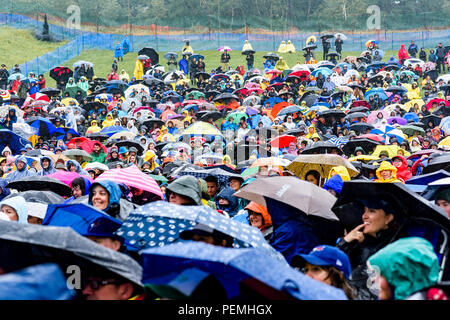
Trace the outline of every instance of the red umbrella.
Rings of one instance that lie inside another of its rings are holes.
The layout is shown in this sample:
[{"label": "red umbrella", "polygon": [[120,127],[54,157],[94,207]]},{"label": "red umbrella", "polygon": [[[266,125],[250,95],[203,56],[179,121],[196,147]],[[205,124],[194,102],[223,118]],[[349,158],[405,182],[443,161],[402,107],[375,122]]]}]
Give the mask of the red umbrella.
[{"label": "red umbrella", "polygon": [[[59,171],[57,172],[49,175],[47,176],[58,180],[68,185],[69,186],[71,186],[72,181],[76,178],[80,177],[81,175],[75,172],[63,171]],[[93,181],[91,177],[87,176],[82,176],[82,177],[87,178],[92,184],[93,182]]]},{"label": "red umbrella", "polygon": [[382,136],[375,134],[364,134],[357,137],[358,138],[365,138],[379,142],[384,143],[384,138]]},{"label": "red umbrella", "polygon": [[107,148],[102,144],[99,141],[87,139],[79,145],[80,148],[90,154],[92,153],[94,149],[94,145],[98,144],[103,150],[105,154],[108,154]]},{"label": "red umbrella", "polygon": [[43,101],[50,102],[49,97],[47,95],[40,93],[36,93],[32,95],[30,95],[30,99],[31,98],[35,100],[38,100]]},{"label": "red umbrella", "polygon": [[184,100],[181,105],[184,106],[191,104],[195,104],[197,105],[205,101],[195,100]]},{"label": "red umbrella", "polygon": [[370,109],[370,106],[368,102],[364,100],[357,100],[352,103],[350,108],[357,107],[361,107],[359,106],[365,107],[369,109]]},{"label": "red umbrella", "polygon": [[121,168],[109,170],[101,174],[95,181],[109,180],[113,181],[117,183],[123,183],[130,187],[132,187],[153,193],[163,199],[163,195],[161,191],[157,182],[151,177],[144,173],[140,170],[134,165],[126,168]]},{"label": "red umbrella", "polygon": [[33,102],[29,105],[29,106],[33,108],[34,107],[40,107],[44,106],[49,105],[49,102],[47,102],[43,100],[37,100]]},{"label": "red umbrella", "polygon": [[289,147],[290,143],[295,143],[297,142],[297,138],[295,136],[289,135],[285,135],[283,136],[279,136],[274,139],[271,142],[270,140],[270,144],[272,147],[281,148],[285,148]]},{"label": "red umbrella", "polygon": [[77,137],[72,139],[66,144],[69,145],[74,145],[74,148],[78,147],[82,143],[86,141],[89,141],[89,139],[85,137]]},{"label": "red umbrella", "polygon": [[310,72],[305,70],[298,70],[300,71],[296,71],[289,74],[288,77],[292,76],[296,76],[300,78],[301,81],[303,81],[307,79],[307,78],[310,74]]},{"label": "red umbrella", "polygon": [[437,105],[438,107],[440,103],[443,102],[445,103],[445,106],[450,106],[450,101],[447,101],[443,99],[441,99],[435,98],[437,99],[433,99],[429,101],[426,105],[427,110],[431,109],[433,104],[433,103],[437,103]]}]

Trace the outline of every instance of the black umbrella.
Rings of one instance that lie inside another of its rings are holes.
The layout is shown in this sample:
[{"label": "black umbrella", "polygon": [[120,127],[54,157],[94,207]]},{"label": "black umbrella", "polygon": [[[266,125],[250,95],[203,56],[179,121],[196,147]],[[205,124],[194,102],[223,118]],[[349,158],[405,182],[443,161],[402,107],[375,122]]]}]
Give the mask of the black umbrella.
[{"label": "black umbrella", "polygon": [[371,77],[368,80],[369,83],[381,80],[383,79],[383,76],[381,75],[375,75]]},{"label": "black umbrella", "polygon": [[209,90],[211,91],[207,91],[205,94],[205,96],[208,100],[211,97],[215,97],[221,94],[220,93],[220,92],[216,90]]},{"label": "black umbrella", "polygon": [[311,107],[313,105],[318,101],[319,97],[319,95],[313,93],[305,96],[303,95],[299,102],[301,102],[305,101],[307,106],[307,107]]},{"label": "black umbrella", "polygon": [[355,112],[353,113],[347,114],[345,118],[350,121],[352,121],[354,119],[367,117],[367,114],[362,112]]},{"label": "black umbrella", "polygon": [[363,122],[358,122],[351,125],[350,126],[350,130],[353,130],[360,133],[365,133],[369,128],[369,130],[374,129],[374,128],[375,127],[370,124]]},{"label": "black umbrella", "polygon": [[223,92],[225,93],[220,94],[213,99],[213,101],[225,100],[230,99],[234,99],[239,101],[240,99],[239,97],[234,94],[227,92]]},{"label": "black umbrella", "polygon": [[338,109],[330,109],[328,110],[323,111],[318,115],[322,116],[327,117],[344,118],[346,115],[344,112]]},{"label": "black umbrella", "polygon": [[341,55],[339,53],[335,52],[331,52],[327,54],[326,57],[327,59],[331,57],[341,57]]},{"label": "black umbrella", "polygon": [[[63,271],[70,270],[69,266],[78,266],[81,278],[81,284],[86,284],[86,280],[90,277],[110,278],[119,276],[141,286],[142,269],[138,263],[128,255],[114,251],[99,245],[93,241],[75,232],[72,228],[66,227],[43,226],[32,224],[21,224],[16,222],[0,221],[0,251],[2,255],[0,262],[0,268],[7,273],[33,265],[51,262],[58,264]],[[74,274],[67,272],[67,277]],[[82,288],[75,288],[81,291]]]},{"label": "black umbrella", "polygon": [[343,154],[342,150],[341,150],[335,145],[332,142],[328,141],[319,141],[315,142],[310,146],[306,148],[302,151],[302,154],[326,154],[330,153],[334,150],[337,150],[338,154],[341,155]]},{"label": "black umbrella", "polygon": [[60,204],[64,202],[65,200],[64,198],[54,192],[50,191],[42,191],[28,190],[30,191],[26,191],[18,193],[11,194],[5,198],[9,198],[20,195],[21,196],[28,202],[33,202],[47,204]]},{"label": "black umbrella", "polygon": [[[223,117],[222,113],[221,113],[217,111],[206,111],[208,112],[204,112],[202,115],[198,115],[199,119],[202,121],[207,121],[211,118],[215,121]],[[199,111],[198,113],[200,113]]]},{"label": "black umbrella", "polygon": [[436,82],[436,80],[439,76],[438,71],[434,69],[435,70],[431,70],[424,72],[424,73],[423,77],[425,78],[429,75],[432,81],[435,82]]},{"label": "black umbrella", "polygon": [[450,172],[450,155],[441,155],[436,157],[430,162],[427,165],[423,170],[423,174],[425,174],[437,171],[442,169],[443,170]]},{"label": "black umbrella", "polygon": [[106,109],[107,107],[108,106],[98,101],[92,101],[94,102],[89,102],[80,106],[85,110],[89,111],[91,110],[95,110],[95,108],[99,107],[101,111],[101,109]]},{"label": "black umbrella", "polygon": [[374,149],[376,146],[381,144],[380,142],[365,138],[357,138],[352,140],[351,140],[346,143],[343,148],[343,152],[347,155],[349,156],[353,154],[354,154],[354,150],[358,147],[359,147],[363,148],[366,153],[366,154],[370,154]]},{"label": "black umbrella", "polygon": [[37,190],[44,191],[51,191],[56,193],[62,196],[71,196],[72,192],[71,188],[67,185],[59,180],[45,176],[29,176],[24,178],[13,181],[8,183],[7,188],[15,189],[19,191]]},{"label": "black umbrella", "polygon": [[95,140],[105,140],[109,139],[109,136],[103,133],[99,132],[97,133],[90,133],[86,135],[87,138]]},{"label": "black umbrella", "polygon": [[450,222],[444,211],[409,189],[403,183],[379,183],[371,181],[365,181],[355,180],[353,181],[345,181],[341,193],[332,210],[338,217],[348,231],[353,229],[362,223],[363,205],[358,202],[358,200],[364,200],[368,201],[381,200],[387,202],[392,209],[392,212],[395,216],[395,220],[401,223],[409,219],[424,219],[433,221],[450,231]]},{"label": "black umbrella", "polygon": [[365,113],[365,112],[369,111],[366,107],[362,106],[358,107],[355,107],[350,109],[347,114],[349,114],[357,112],[361,112]]},{"label": "black umbrella", "polygon": [[128,140],[124,140],[122,141],[118,141],[113,143],[119,148],[123,146],[127,147],[128,149],[132,147],[135,147],[138,151],[138,155],[140,156],[143,154],[144,150],[144,148],[137,142]]},{"label": "black umbrella", "polygon": [[308,45],[302,48],[304,49],[301,49],[306,51],[308,49],[313,50],[317,48],[317,45],[313,44],[309,45]]},{"label": "black umbrella", "polygon": [[399,70],[401,68],[397,65],[388,65],[384,67],[384,70],[389,71],[395,70]]},{"label": "black umbrella", "polygon": [[204,72],[199,72],[195,74],[195,78],[199,78],[201,75],[203,79],[204,80],[208,79],[212,76],[208,73]]},{"label": "black umbrella", "polygon": [[390,86],[384,91],[395,93],[406,93],[407,91],[407,89],[401,86]]},{"label": "black umbrella", "polygon": [[440,123],[442,119],[436,115],[431,114],[426,116],[425,116],[419,121],[426,125],[431,121],[433,124],[433,126],[439,126]]},{"label": "black umbrella", "polygon": [[160,79],[153,77],[154,76],[150,76],[146,75],[148,76],[143,76],[144,82],[149,85],[159,85],[164,83],[164,81]]},{"label": "black umbrella", "polygon": [[147,55],[151,60],[151,64],[154,65],[158,64],[159,62],[159,56],[158,54],[153,48],[149,47],[145,47],[140,50],[139,49],[138,55]]},{"label": "black umbrella", "polygon": [[332,34],[326,34],[321,36],[320,37],[320,38],[325,40],[333,38],[335,36]]},{"label": "black umbrella", "polygon": [[52,69],[51,69],[49,74],[51,78],[58,82],[62,80],[67,80],[71,77],[73,76],[73,72],[70,68],[66,67],[63,67],[59,66],[61,67],[56,67]]},{"label": "black umbrella", "polygon": [[293,129],[285,131],[284,134],[288,135],[292,135],[296,136],[302,134],[302,133],[304,134],[306,133],[306,129],[298,128],[297,129]]},{"label": "black umbrella", "polygon": [[45,94],[49,96],[58,96],[60,92],[60,90],[55,88],[47,87],[45,88],[40,90],[39,92],[43,94]]},{"label": "black umbrella", "polygon": [[366,89],[361,85],[355,82],[352,82],[352,83],[345,85],[353,89],[358,88],[362,90]]},{"label": "black umbrella", "polygon": [[155,118],[148,118],[144,120],[143,119],[142,124],[148,127],[149,128],[153,128],[154,124],[156,123],[159,128],[165,124],[161,119]]},{"label": "black umbrella", "polygon": [[271,52],[266,54],[262,57],[266,59],[279,60],[279,56],[275,53],[274,53]]}]

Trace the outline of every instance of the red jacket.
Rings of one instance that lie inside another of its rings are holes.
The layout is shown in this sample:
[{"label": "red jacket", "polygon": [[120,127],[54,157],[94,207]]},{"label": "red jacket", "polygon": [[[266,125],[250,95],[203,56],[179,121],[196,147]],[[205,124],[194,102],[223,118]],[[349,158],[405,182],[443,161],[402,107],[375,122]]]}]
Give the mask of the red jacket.
[{"label": "red jacket", "polygon": [[399,167],[397,167],[397,178],[402,179],[404,182],[412,177],[412,174],[408,168],[408,164],[407,160],[404,156],[398,155],[393,158],[394,161],[394,158],[398,158],[402,160],[402,165]]}]

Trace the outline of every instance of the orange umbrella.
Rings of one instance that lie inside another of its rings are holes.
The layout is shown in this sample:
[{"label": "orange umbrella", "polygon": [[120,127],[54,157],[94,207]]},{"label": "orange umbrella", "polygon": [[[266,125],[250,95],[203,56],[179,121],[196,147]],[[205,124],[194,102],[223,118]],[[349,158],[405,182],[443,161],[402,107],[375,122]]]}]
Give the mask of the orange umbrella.
[{"label": "orange umbrella", "polygon": [[271,116],[272,120],[277,116],[280,111],[284,108],[293,105],[285,101],[278,103],[274,105],[271,112]]}]

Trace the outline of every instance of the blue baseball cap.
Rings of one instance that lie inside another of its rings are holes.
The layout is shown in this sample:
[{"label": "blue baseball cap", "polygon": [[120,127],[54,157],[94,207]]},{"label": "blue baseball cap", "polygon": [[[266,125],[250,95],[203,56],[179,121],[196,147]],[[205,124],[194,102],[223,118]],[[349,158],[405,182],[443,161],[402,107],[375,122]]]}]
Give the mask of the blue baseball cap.
[{"label": "blue baseball cap", "polygon": [[327,245],[321,245],[312,249],[312,251],[308,254],[300,254],[293,257],[291,262],[292,266],[303,267],[307,263],[318,266],[330,266],[334,267],[343,272],[346,278],[348,279],[351,273],[351,265],[348,256],[341,250],[335,247]]}]

